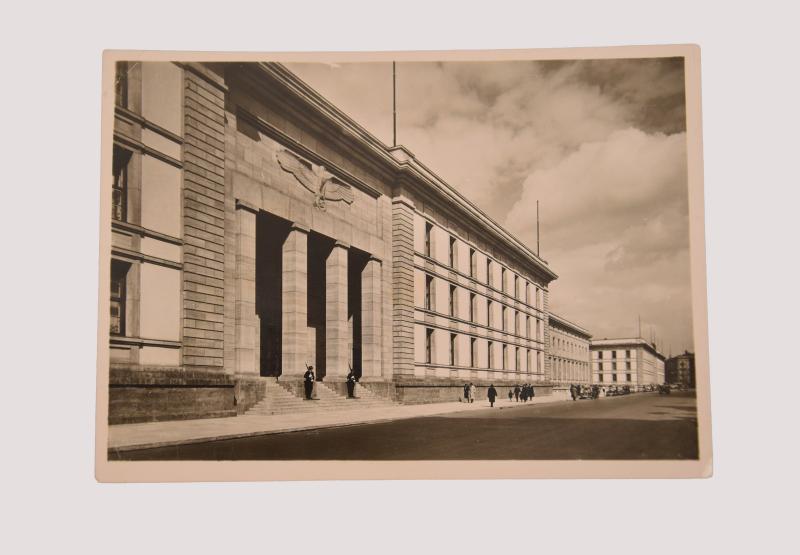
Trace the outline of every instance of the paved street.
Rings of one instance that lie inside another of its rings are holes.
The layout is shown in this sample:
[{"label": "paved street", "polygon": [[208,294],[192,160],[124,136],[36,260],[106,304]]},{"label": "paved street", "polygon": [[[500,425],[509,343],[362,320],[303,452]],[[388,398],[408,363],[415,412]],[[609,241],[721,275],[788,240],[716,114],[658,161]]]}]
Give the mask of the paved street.
[{"label": "paved street", "polygon": [[642,394],[621,397],[516,407],[502,410],[488,409],[379,423],[206,442],[116,453],[110,455],[110,459],[141,460],[396,460],[543,459],[692,459],[698,456],[695,399],[692,393],[674,393],[669,396]]}]

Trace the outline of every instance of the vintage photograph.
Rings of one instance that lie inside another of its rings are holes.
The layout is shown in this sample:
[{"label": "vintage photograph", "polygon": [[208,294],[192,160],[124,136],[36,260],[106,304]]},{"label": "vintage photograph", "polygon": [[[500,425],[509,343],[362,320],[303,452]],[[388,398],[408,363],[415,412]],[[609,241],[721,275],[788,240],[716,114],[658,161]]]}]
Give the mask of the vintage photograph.
[{"label": "vintage photograph", "polygon": [[[613,462],[641,463],[650,475],[709,475],[710,459],[698,50],[679,46],[563,52],[544,51],[237,56],[107,52],[105,57],[100,318],[98,337],[98,476],[123,481],[151,462],[200,461],[211,479],[219,462],[314,461],[305,477],[324,479],[326,462],[517,462],[528,477],[563,475],[567,468],[600,477]],[[536,467],[552,461],[581,462],[581,467]],[[263,466],[265,479],[282,477],[278,466]],[[236,467],[225,466],[227,479],[237,479]]]}]

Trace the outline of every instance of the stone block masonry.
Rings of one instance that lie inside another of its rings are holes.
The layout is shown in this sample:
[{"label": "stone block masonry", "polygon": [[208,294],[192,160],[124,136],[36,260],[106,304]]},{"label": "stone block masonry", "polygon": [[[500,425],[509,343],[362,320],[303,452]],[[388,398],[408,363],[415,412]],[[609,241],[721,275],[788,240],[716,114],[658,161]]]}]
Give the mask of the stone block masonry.
[{"label": "stone block masonry", "polygon": [[223,277],[224,263],[225,219],[224,208],[225,188],[224,177],[225,167],[224,102],[225,86],[220,77],[199,66],[189,64],[184,74],[184,122],[183,233],[184,237],[183,308],[183,364],[185,369],[223,371],[223,339],[224,281]]}]

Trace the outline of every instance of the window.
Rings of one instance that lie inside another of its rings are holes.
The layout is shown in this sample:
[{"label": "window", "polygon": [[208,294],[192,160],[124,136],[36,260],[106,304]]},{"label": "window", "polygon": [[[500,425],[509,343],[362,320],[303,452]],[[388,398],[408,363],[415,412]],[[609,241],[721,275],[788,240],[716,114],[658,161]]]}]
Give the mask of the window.
[{"label": "window", "polygon": [[456,285],[450,285],[449,290],[449,314],[452,318],[457,316],[457,302]]},{"label": "window", "polygon": [[526,338],[530,339],[531,328],[530,323],[530,316],[526,316]]},{"label": "window", "polygon": [[448,260],[450,268],[455,268],[457,260],[456,251],[456,239],[451,236],[449,240],[449,245]]},{"label": "window", "polygon": [[626,361],[626,370],[630,370],[631,368],[631,363],[630,361]]},{"label": "window", "polygon": [[502,321],[501,323],[502,331],[506,331],[507,325],[507,307],[503,306],[501,310],[501,315]]},{"label": "window", "polygon": [[604,375],[602,374],[598,374],[598,382],[602,383],[604,380]]},{"label": "window", "polygon": [[617,374],[612,374],[612,382],[617,382]]},{"label": "window", "polygon": [[611,351],[611,357],[612,359],[616,359],[617,357],[617,351],[613,350],[615,351]]},{"label": "window", "polygon": [[611,366],[612,371],[616,371],[617,369],[617,364],[616,362],[612,362],[612,368]]},{"label": "window", "polygon": [[432,224],[426,221],[425,226],[424,249],[424,253],[426,257],[431,257],[432,250],[431,246]]},{"label": "window", "polygon": [[450,360],[449,364],[452,366],[456,366],[456,349],[457,335],[451,333],[450,336],[449,361]]},{"label": "window", "polygon": [[476,297],[475,293],[470,293],[469,317],[470,322],[475,322],[476,301]]},{"label": "window", "polygon": [[425,346],[425,362],[429,364],[432,362],[432,351],[433,329],[427,328],[426,327]]},{"label": "window", "polygon": [[604,365],[601,361],[598,366],[598,369],[601,371],[605,370],[604,369]]},{"label": "window", "polygon": [[541,291],[537,286],[535,290],[536,298],[536,307],[537,309],[541,309]]},{"label": "window", "polygon": [[507,369],[507,345],[503,343],[502,348],[502,369],[505,370]]},{"label": "window", "polygon": [[121,221],[125,221],[127,217],[127,199],[128,177],[128,167],[133,153],[116,145],[114,145],[112,168],[113,173],[112,194],[112,218]]},{"label": "window", "polygon": [[489,341],[488,343],[487,356],[487,368],[492,369],[493,367],[494,360],[493,353],[493,342]]},{"label": "window", "polygon": [[532,373],[532,358],[530,349],[529,348],[526,352],[526,367],[527,373]]},{"label": "window", "polygon": [[469,253],[470,261],[470,275],[473,279],[477,279],[477,260],[476,253],[474,249],[470,249],[470,255]]},{"label": "window", "polygon": [[501,290],[502,292],[506,292],[506,270],[505,268],[501,268]]},{"label": "window", "polygon": [[128,66],[127,62],[117,62],[116,66],[115,85],[115,105],[127,108],[128,104]]},{"label": "window", "polygon": [[602,360],[603,358],[603,351],[598,351],[598,359]]},{"label": "window", "polygon": [[518,276],[514,275],[514,297],[518,299],[519,299],[519,283]]},{"label": "window", "polygon": [[530,292],[529,288],[530,284],[526,280],[525,285],[525,302],[526,304],[530,304]]},{"label": "window", "polygon": [[541,327],[541,321],[537,319],[536,324],[536,336],[537,340],[541,341],[542,340]]},{"label": "window", "polygon": [[126,331],[125,327],[126,313],[126,281],[129,264],[116,260],[112,260],[111,265],[110,294],[110,334],[124,336]]},{"label": "window", "polygon": [[433,310],[433,300],[432,296],[433,282],[433,277],[427,274],[425,277],[424,307],[429,310]]},{"label": "window", "polygon": [[515,347],[515,369],[518,373],[521,369],[521,366],[520,351],[519,347]]},{"label": "window", "polygon": [[492,301],[487,299],[487,324],[488,328],[493,326],[493,310]]},{"label": "window", "polygon": [[515,335],[519,335],[519,324],[520,320],[518,311],[515,311],[515,318],[514,331]]},{"label": "window", "polygon": [[632,380],[632,375],[629,373],[627,373],[626,376],[626,380],[627,382],[631,382]]},{"label": "window", "polygon": [[491,286],[493,282],[492,277],[492,269],[491,265],[492,263],[491,259],[487,258],[486,265],[486,270],[487,274],[486,283]]},{"label": "window", "polygon": [[630,358],[631,356],[631,352],[630,350],[626,350],[626,358]]},{"label": "window", "polygon": [[477,338],[470,338],[470,366],[474,369],[477,365]]}]

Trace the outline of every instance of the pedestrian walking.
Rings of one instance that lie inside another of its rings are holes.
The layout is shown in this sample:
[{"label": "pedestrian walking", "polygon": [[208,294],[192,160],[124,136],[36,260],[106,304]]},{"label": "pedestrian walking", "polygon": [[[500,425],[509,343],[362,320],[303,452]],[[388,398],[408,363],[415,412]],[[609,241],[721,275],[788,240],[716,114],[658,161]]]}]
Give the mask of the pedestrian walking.
[{"label": "pedestrian walking", "polygon": [[509,388],[508,394],[508,398],[510,402],[513,400],[513,392],[512,388]]},{"label": "pedestrian walking", "polygon": [[464,401],[465,403],[469,402],[469,385],[465,383],[463,387],[463,395]]},{"label": "pedestrian walking", "polygon": [[493,407],[495,400],[497,396],[497,392],[493,385],[494,384],[491,384],[488,390],[487,395],[490,402],[490,407]]},{"label": "pedestrian walking", "polygon": [[306,400],[311,400],[315,378],[315,375],[313,371],[313,366],[306,364],[307,370],[304,376],[304,391]]},{"label": "pedestrian walking", "polygon": [[476,392],[476,386],[471,382],[469,385],[469,391],[468,389],[469,397],[469,403],[473,403],[475,398]]},{"label": "pedestrian walking", "polygon": [[577,397],[577,393],[575,384],[571,384],[570,387],[570,393],[573,401],[576,401]]},{"label": "pedestrian walking", "polygon": [[520,392],[520,386],[517,384],[514,389],[514,393],[515,401],[518,402],[519,402]]}]

